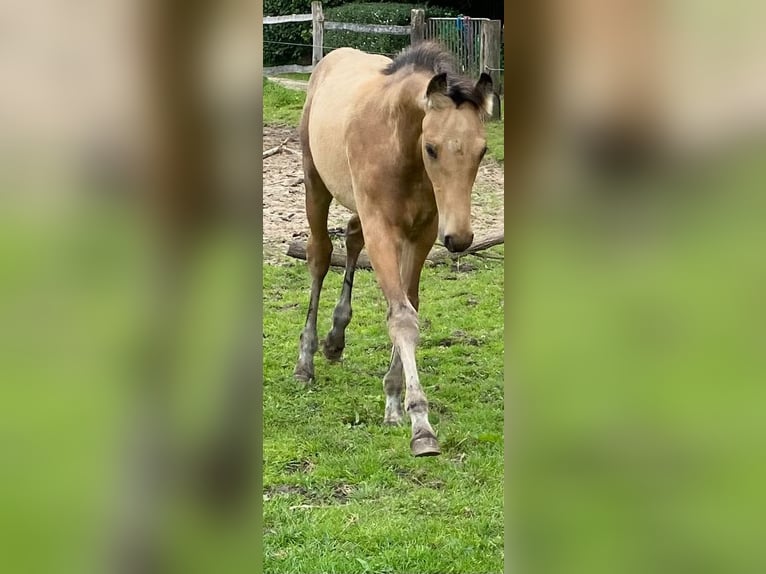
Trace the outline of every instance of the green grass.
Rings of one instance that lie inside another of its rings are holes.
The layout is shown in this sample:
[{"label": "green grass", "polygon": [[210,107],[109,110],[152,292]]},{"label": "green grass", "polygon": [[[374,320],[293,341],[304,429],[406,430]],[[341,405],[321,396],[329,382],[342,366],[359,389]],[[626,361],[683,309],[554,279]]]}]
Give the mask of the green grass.
[{"label": "green grass", "polygon": [[[316,381],[308,390],[292,379],[298,341],[305,317],[310,279],[304,264],[264,268],[264,527],[265,566],[268,573],[362,572],[421,573],[486,573],[503,571],[503,510],[502,505],[503,425],[503,319],[503,268],[501,262],[470,259],[479,270],[457,273],[444,266],[425,270],[421,291],[421,340],[418,353],[420,378],[431,404],[431,421],[438,433],[443,453],[438,458],[416,459],[409,454],[409,426],[392,429],[381,425],[384,403],[382,381],[391,353],[385,322],[386,304],[371,272],[358,271],[354,292],[354,318],[347,332],[347,345],[343,364],[329,364],[319,352],[316,357]],[[341,272],[333,270],[326,279],[319,316],[320,338],[326,334],[342,280]]]},{"label": "green grass", "polygon": [[[11,572],[60,573],[98,572],[119,480],[117,472],[136,359],[146,316],[141,290],[146,284],[142,235],[145,230],[116,209],[99,209],[85,203],[68,213],[46,206],[47,213],[16,212],[13,208],[0,212],[0,446],[4,455],[0,477],[0,535],[3,540],[3,570]],[[218,386],[210,381],[219,381],[236,318],[239,286],[244,284],[230,241],[221,241],[210,247],[196,275],[191,314],[186,321],[179,355],[183,383],[177,406],[187,440],[209,424]],[[180,572],[211,572],[200,565],[203,558],[212,556],[219,571],[250,571],[258,556],[259,520],[252,520],[242,527],[224,529],[211,523],[208,516],[184,519],[184,531],[174,534],[180,550],[172,560],[186,564]]]},{"label": "green grass", "polygon": [[600,574],[662,572],[762,572],[766,567],[760,527],[766,466],[760,453],[765,439],[766,368],[763,289],[766,284],[765,172],[761,152],[721,167],[701,166],[692,181],[671,182],[651,196],[614,196],[624,190],[614,187],[609,202],[579,203],[555,214],[545,213],[526,222],[515,253],[513,319],[509,324],[519,382],[514,385],[516,453],[513,465],[513,521],[520,551],[518,571],[528,572]]},{"label": "green grass", "polygon": [[264,78],[263,83],[263,120],[265,124],[285,124],[293,126],[297,126],[300,120],[303,106],[305,101],[306,93],[302,91],[289,89]]},{"label": "green grass", "polygon": [[[504,120],[497,122],[487,122],[485,125],[487,141],[487,156],[493,158],[497,161],[502,163],[504,160]],[[501,118],[504,118],[504,99],[501,98]]]},{"label": "green grass", "polygon": [[285,73],[278,76],[278,77],[287,79],[303,81],[309,81],[311,74],[309,73]]}]

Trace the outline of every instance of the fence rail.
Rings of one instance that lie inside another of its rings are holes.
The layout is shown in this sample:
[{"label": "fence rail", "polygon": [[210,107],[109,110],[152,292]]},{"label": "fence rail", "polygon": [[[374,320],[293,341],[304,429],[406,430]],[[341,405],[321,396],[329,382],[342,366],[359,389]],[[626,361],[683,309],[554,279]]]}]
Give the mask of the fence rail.
[{"label": "fence rail", "polygon": [[328,21],[324,21],[324,26],[325,30],[339,30],[355,32],[400,35],[410,35],[411,31],[411,26],[383,25],[369,24],[349,23]]},{"label": "fence rail", "polygon": [[313,15],[311,14],[291,14],[293,15],[270,16],[263,16],[263,24],[266,25],[280,24],[284,23],[307,22],[312,21]]},{"label": "fence rail", "polygon": [[271,76],[286,73],[310,73],[324,55],[324,30],[336,30],[374,34],[409,35],[411,44],[415,44],[430,38],[441,40],[455,55],[464,73],[475,76],[482,72],[486,72],[492,76],[493,82],[502,92],[502,69],[500,65],[500,53],[502,41],[502,30],[500,21],[481,18],[472,19],[467,17],[449,18],[425,18],[425,12],[421,9],[412,9],[410,25],[404,26],[350,23],[325,20],[322,10],[322,2],[314,0],[311,5],[311,13],[264,17],[263,25],[271,25],[298,22],[312,22],[312,65],[304,66],[295,64],[264,68],[264,75]]}]

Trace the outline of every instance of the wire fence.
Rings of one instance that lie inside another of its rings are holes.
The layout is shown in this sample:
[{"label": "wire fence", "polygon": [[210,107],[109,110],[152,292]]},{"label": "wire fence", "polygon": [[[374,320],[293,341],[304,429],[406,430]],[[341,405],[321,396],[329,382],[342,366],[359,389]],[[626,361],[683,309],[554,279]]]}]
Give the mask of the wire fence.
[{"label": "wire fence", "polygon": [[[419,39],[440,41],[454,56],[460,73],[475,78],[482,73],[490,73],[495,84],[495,92],[504,95],[504,71],[502,25],[498,22],[485,18],[472,18],[467,16],[422,18],[421,10],[421,26]],[[362,25],[322,21],[321,4],[316,15],[312,4],[312,15],[298,15],[270,17],[270,24],[274,24],[305,20],[313,16],[315,35],[317,21],[325,23],[324,38],[320,24],[320,34],[314,38],[313,43],[288,41],[264,38],[264,45],[284,46],[288,49],[303,48],[307,52],[313,50],[315,63],[327,53],[335,49],[348,46],[356,47],[370,53],[394,58],[406,44],[403,37],[400,48],[397,42],[380,42],[379,35],[388,33],[400,35],[405,27]],[[270,69],[293,68],[310,72],[311,66],[276,66]],[[373,38],[372,43],[368,43],[367,38]],[[331,40],[326,43],[323,38]]]},{"label": "wire fence", "polygon": [[[281,45],[299,47],[304,47],[308,49],[313,48],[312,44],[291,42],[275,41],[264,40],[263,43],[266,44]],[[324,52],[325,54],[335,49],[346,47],[350,47],[348,43],[345,43],[337,45],[329,45],[325,42],[323,45]],[[400,51],[392,52],[386,52],[365,50],[367,53],[387,56],[392,58],[399,54]]]},{"label": "wire fence", "polygon": [[[447,18],[428,18],[426,22],[425,38],[440,41],[454,54],[461,72],[468,76],[477,77],[484,72],[489,73],[495,71],[492,75],[500,79],[497,91],[502,94],[504,67],[492,67],[482,64],[482,50],[487,48],[483,46],[484,27],[489,25],[491,19],[483,18],[472,18],[465,16]],[[502,35],[500,49],[502,55]]]}]

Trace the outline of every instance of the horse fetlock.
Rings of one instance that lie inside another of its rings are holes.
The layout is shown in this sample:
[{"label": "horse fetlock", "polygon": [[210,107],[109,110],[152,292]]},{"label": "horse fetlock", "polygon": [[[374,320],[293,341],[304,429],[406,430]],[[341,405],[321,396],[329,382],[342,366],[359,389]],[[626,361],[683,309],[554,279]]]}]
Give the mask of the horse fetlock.
[{"label": "horse fetlock", "polygon": [[401,390],[403,386],[403,381],[401,375],[398,376],[387,373],[388,374],[384,377],[383,384],[384,391],[387,396],[394,396],[399,397]]},{"label": "horse fetlock", "polygon": [[398,425],[402,424],[403,416],[401,401],[397,390],[396,392],[390,394],[387,389],[386,396],[386,401],[384,419],[384,424],[393,425]]},{"label": "horse fetlock", "polygon": [[337,306],[334,311],[333,316],[333,328],[337,328],[344,329],[349,325],[353,314],[350,306]]},{"label": "horse fetlock", "polygon": [[384,417],[383,424],[390,426],[401,426],[403,423],[403,416],[400,410],[393,410],[389,411],[387,407]]},{"label": "horse fetlock", "polygon": [[300,337],[300,347],[301,355],[307,354],[308,355],[313,355],[317,352],[318,348],[318,343],[316,334],[304,330]]},{"label": "horse fetlock", "polygon": [[405,408],[408,413],[428,413],[428,402],[425,396],[413,397],[408,396],[405,401]]}]

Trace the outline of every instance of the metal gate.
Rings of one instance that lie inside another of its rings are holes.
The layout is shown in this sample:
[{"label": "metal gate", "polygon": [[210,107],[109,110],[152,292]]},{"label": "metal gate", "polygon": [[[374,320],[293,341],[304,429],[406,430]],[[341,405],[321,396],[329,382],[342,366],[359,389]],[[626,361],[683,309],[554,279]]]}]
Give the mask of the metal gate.
[{"label": "metal gate", "polygon": [[[465,16],[433,18],[427,18],[424,34],[425,38],[439,41],[445,45],[454,55],[462,72],[471,77],[477,77],[483,72],[490,73],[501,91],[502,87],[502,68],[500,64],[502,45],[502,33],[497,34],[500,38],[494,38],[491,33],[499,31],[500,25],[498,21],[492,21],[486,18],[472,18]],[[492,46],[487,46],[489,37],[493,37]],[[491,55],[489,51],[498,51]]]}]

